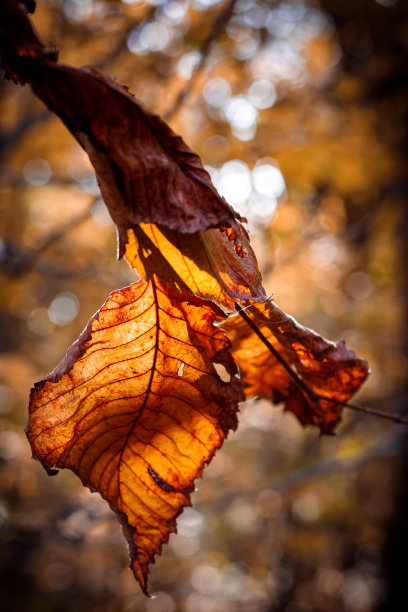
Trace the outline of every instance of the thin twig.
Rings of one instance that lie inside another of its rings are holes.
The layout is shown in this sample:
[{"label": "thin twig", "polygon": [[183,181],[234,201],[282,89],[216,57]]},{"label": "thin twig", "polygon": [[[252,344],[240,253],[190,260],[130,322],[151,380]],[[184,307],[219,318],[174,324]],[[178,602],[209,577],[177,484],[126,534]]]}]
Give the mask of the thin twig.
[{"label": "thin twig", "polygon": [[199,50],[200,55],[200,59],[193,71],[193,72],[187,84],[179,93],[173,105],[164,115],[164,119],[168,121],[176,114],[192,91],[198,77],[206,63],[213,44],[230,19],[232,15],[237,0],[230,0],[225,8],[219,16],[215,20],[210,32],[204,40]]},{"label": "thin twig", "polygon": [[374,409],[369,407],[356,405],[346,402],[341,402],[332,398],[322,397],[324,396],[317,395],[317,397],[338,405],[375,416],[387,419],[400,424],[408,425],[408,419],[401,416],[392,414],[382,411]]},{"label": "thin twig", "polygon": [[57,242],[62,238],[68,233],[79,226],[90,217],[91,212],[98,198],[96,198],[92,205],[87,208],[83,211],[65,223],[59,228],[53,232],[48,235],[43,241],[41,245],[36,249],[36,257],[40,256],[43,251],[47,249],[52,245]]},{"label": "thin twig", "polygon": [[[240,311],[243,312],[248,310],[256,305],[256,301],[243,307],[239,306]],[[228,320],[235,317],[240,316],[240,312],[236,311],[238,312],[230,312],[226,313]],[[261,303],[273,302],[273,294],[269,295],[271,296],[266,297],[266,299]]]},{"label": "thin twig", "polygon": [[4,242],[3,251],[0,256],[0,265],[6,273],[12,276],[20,276],[25,274],[31,270],[36,264],[42,253],[72,230],[78,227],[89,218],[90,214],[95,202],[92,205],[64,224],[58,229],[48,235],[37,248],[24,250],[9,242]]},{"label": "thin twig", "polygon": [[240,306],[237,302],[234,305],[239,314],[251,328],[254,332],[268,349],[287,372],[300,390],[316,405],[319,396],[313,392],[283,358],[257,326]]},{"label": "thin twig", "polygon": [[44,122],[50,118],[50,114],[47,110],[46,112],[33,112],[24,116],[14,128],[14,129],[7,132],[0,138],[0,160],[6,157],[11,147],[25,135],[27,131],[37,123]]},{"label": "thin twig", "polygon": [[[211,512],[221,512],[231,504],[236,498],[252,501],[259,491],[266,490],[281,494],[284,498],[317,479],[325,478],[336,473],[352,473],[369,462],[380,458],[397,457],[406,441],[406,434],[392,427],[388,431],[371,444],[346,456],[341,455],[319,458],[299,467],[294,467],[285,474],[273,479],[268,472],[262,479],[256,480],[250,488],[234,490],[228,490],[219,494],[211,503]],[[200,493],[200,488],[195,502],[198,512],[210,507],[208,501]]]},{"label": "thin twig", "polygon": [[408,425],[408,419],[401,416],[392,414],[379,410],[374,409],[369,407],[356,405],[348,402],[344,402],[318,394],[311,390],[303,380],[289,365],[252,320],[240,306],[239,304],[235,303],[235,308],[240,316],[241,316],[263,343],[287,372],[298,387],[317,408],[319,399],[336,405],[348,408],[378,417],[387,419],[400,424]]}]

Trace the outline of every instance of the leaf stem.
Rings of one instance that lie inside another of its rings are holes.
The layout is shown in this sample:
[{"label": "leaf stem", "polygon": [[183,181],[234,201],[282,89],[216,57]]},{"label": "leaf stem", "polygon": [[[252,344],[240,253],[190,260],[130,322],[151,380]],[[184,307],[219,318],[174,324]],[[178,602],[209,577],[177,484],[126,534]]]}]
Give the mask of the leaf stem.
[{"label": "leaf stem", "polygon": [[325,397],[318,395],[319,398],[330,402],[336,404],[344,406],[344,407],[382,418],[384,418],[400,424],[408,425],[408,420],[400,415],[396,415],[379,410],[374,409],[369,407],[353,404],[346,402],[341,402],[337,400],[330,398]]},{"label": "leaf stem", "polygon": [[316,405],[319,396],[312,391],[289,365],[275,348],[243,309],[241,308],[239,304],[235,302],[234,306],[238,313],[250,327],[268,349],[287,372],[300,390],[307,395],[308,398]]}]

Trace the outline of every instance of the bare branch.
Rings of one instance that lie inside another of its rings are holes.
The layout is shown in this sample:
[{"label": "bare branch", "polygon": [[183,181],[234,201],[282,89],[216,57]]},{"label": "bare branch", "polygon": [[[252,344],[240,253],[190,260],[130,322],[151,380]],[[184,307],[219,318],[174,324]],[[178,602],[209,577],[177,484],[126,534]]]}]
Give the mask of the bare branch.
[{"label": "bare branch", "polygon": [[381,418],[384,418],[400,424],[408,425],[408,420],[400,415],[396,415],[364,406],[361,406],[346,402],[342,402],[335,399],[318,394],[311,390],[303,380],[290,366],[268,340],[254,322],[239,305],[235,302],[235,308],[240,315],[268,349],[275,358],[284,368],[301,392],[306,395],[308,400],[318,407],[318,401],[323,400],[339,406],[345,407]]},{"label": "bare branch", "polygon": [[361,406],[349,403],[348,402],[340,403],[335,400],[329,398],[321,397],[325,400],[354,410],[382,418],[384,418],[400,424],[408,425],[408,419],[401,416],[392,414],[365,406]]},{"label": "bare branch", "polygon": [[36,249],[23,249],[8,241],[4,241],[0,253],[0,265],[5,273],[11,276],[21,276],[27,273],[36,266],[38,260],[45,250],[60,240],[71,231],[75,229],[88,219],[95,202],[93,202],[91,206],[64,224],[58,229],[48,235]]},{"label": "bare branch", "polygon": [[37,123],[44,122],[50,119],[50,115],[48,111],[42,112],[31,113],[24,116],[21,119],[14,129],[7,132],[0,138],[0,160],[2,160],[8,153],[11,147],[22,138],[31,127]]},{"label": "bare branch", "polygon": [[214,43],[231,18],[237,0],[229,0],[229,1],[225,8],[215,20],[210,32],[204,40],[199,50],[200,56],[200,60],[196,66],[187,84],[179,93],[173,105],[164,115],[165,120],[170,120],[179,110],[193,89],[199,75],[206,64],[209,54]]}]

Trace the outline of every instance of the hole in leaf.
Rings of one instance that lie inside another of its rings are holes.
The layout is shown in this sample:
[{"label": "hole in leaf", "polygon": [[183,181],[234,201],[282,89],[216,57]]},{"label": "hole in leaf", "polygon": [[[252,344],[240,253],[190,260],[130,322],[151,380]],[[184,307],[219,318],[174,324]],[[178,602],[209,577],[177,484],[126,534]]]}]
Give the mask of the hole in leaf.
[{"label": "hole in leaf", "polygon": [[185,364],[186,363],[182,362],[179,367],[177,373],[178,376],[181,377],[183,376],[183,372]]},{"label": "hole in leaf", "polygon": [[223,382],[229,383],[231,379],[231,377],[227,370],[226,370],[225,366],[219,363],[215,363],[214,365],[217,372],[219,376]]}]

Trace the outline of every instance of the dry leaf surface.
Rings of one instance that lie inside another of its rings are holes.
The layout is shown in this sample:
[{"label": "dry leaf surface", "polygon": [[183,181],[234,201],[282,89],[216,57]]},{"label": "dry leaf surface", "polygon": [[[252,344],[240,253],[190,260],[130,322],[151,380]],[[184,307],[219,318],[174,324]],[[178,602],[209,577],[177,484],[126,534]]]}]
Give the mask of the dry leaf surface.
[{"label": "dry leaf surface", "polygon": [[61,119],[87,152],[95,169],[104,200],[119,231],[121,256],[126,242],[126,230],[141,222],[160,223],[183,232],[191,233],[225,225],[235,227],[237,215],[216,190],[200,159],[164,121],[143,107],[128,89],[94,68],[73,68],[56,62],[56,52],[48,52],[38,39],[22,6],[11,0],[5,0],[5,4],[0,5],[0,50],[12,78],[30,84],[35,94]]},{"label": "dry leaf surface", "polygon": [[[36,385],[31,395],[28,434],[34,456],[47,468],[68,468],[74,471],[86,486],[101,493],[118,515],[130,548],[131,566],[145,593],[149,565],[176,527],[175,519],[190,499],[194,479],[200,476],[204,465],[221,445],[230,428],[237,427],[237,402],[244,399],[239,380],[234,376],[236,368],[229,352],[229,340],[213,323],[223,315],[217,307],[166,288],[154,277],[148,284],[142,281],[112,294],[54,372]],[[229,383],[221,381],[213,364],[221,363],[232,377]]]},{"label": "dry leaf surface", "polygon": [[196,234],[185,234],[159,226],[148,224],[142,224],[128,233],[128,242],[125,255],[128,262],[146,281],[156,273],[162,281],[171,283],[179,289],[188,289],[191,293],[207,299],[212,299],[231,311],[235,301],[245,301],[249,299],[264,300],[265,296],[260,273],[257,266],[257,262],[244,228],[239,224],[234,235],[242,246],[242,256],[238,254],[234,240],[229,239],[226,231],[219,229],[212,229]]},{"label": "dry leaf surface", "polygon": [[367,363],[352,351],[346,349],[343,340],[336,343],[324,339],[315,332],[301,325],[292,317],[283,312],[272,301],[252,306],[247,312],[261,331],[288,364],[292,365],[303,381],[313,393],[328,399],[322,399],[312,402],[304,393],[300,391],[288,373],[249,326],[239,317],[235,317],[223,324],[223,328],[232,341],[234,357],[239,365],[247,396],[257,396],[270,399],[276,403],[284,400],[286,409],[294,413],[303,425],[310,424],[318,426],[323,433],[331,433],[341,418],[342,406],[359,388],[369,373]]},{"label": "dry leaf surface", "polygon": [[[34,457],[40,460],[50,474],[63,467],[72,469],[91,490],[99,491],[116,512],[129,544],[132,570],[146,593],[148,567],[176,527],[175,518],[190,501],[193,482],[237,423],[237,405],[244,397],[226,334],[213,324],[225,316],[218,307],[191,294],[212,299],[231,311],[235,302],[263,301],[265,296],[258,267],[247,236],[235,213],[215,189],[200,160],[162,120],[145,109],[126,89],[99,71],[89,68],[76,69],[57,63],[55,51],[48,51],[38,39],[23,7],[33,9],[36,3],[5,0],[0,5],[0,54],[8,75],[16,81],[30,83],[34,92],[64,123],[86,150],[94,166],[105,202],[118,228],[120,251],[145,280],[112,294],[54,372],[35,385],[31,395],[28,434]],[[248,395],[257,395],[280,401],[303,423],[318,425],[323,433],[331,433],[341,416],[341,404],[349,399],[368,375],[367,365],[340,342],[331,344],[269,303],[252,305],[251,316],[282,357],[320,399],[315,402],[297,388],[287,371],[246,324],[236,318],[225,323]],[[214,366],[219,362],[231,377],[228,383],[220,379]]]},{"label": "dry leaf surface", "polygon": [[[194,294],[213,299],[230,309],[235,300],[263,300],[265,296],[258,267],[245,230],[238,220],[238,216],[215,188],[200,159],[166,123],[143,107],[126,88],[98,70],[91,68],[77,69],[60,64],[51,57],[37,38],[22,8],[17,8],[16,14],[0,8],[3,24],[0,28],[0,51],[3,42],[10,47],[3,53],[20,80],[29,83],[37,96],[61,119],[87,152],[94,167],[104,200],[118,229],[120,257],[126,252],[128,260],[146,280],[155,272],[164,281],[188,289]],[[154,253],[144,245],[148,240],[154,245]]]}]

